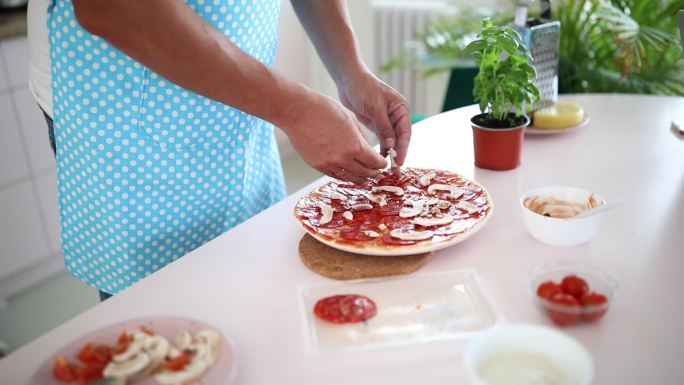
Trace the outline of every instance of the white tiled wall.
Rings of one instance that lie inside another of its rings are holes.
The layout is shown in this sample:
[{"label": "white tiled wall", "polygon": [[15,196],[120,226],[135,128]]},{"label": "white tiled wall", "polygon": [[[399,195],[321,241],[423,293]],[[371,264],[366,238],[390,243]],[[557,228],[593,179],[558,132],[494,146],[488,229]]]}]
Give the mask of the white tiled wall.
[{"label": "white tiled wall", "polygon": [[6,73],[7,72],[5,68],[4,61],[0,59],[0,92],[5,91],[9,86]]},{"label": "white tiled wall", "polygon": [[59,225],[57,203],[55,161],[49,146],[46,124],[41,113],[33,99],[27,85],[28,52],[26,37],[0,41],[0,299],[10,296],[35,284],[49,276],[64,271],[62,264],[54,262],[61,258],[59,242]]},{"label": "white tiled wall", "polygon": [[18,122],[15,112],[10,91],[0,91],[0,136],[3,140],[0,140],[0,187],[26,178],[30,173],[28,165],[26,161],[19,129]]}]

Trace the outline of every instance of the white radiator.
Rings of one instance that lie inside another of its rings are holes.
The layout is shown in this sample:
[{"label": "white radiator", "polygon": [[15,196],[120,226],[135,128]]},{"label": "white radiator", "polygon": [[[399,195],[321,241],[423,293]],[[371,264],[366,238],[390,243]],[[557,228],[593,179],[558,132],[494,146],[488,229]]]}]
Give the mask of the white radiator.
[{"label": "white radiator", "polygon": [[[375,0],[370,2],[373,15],[373,27],[375,55],[374,61],[378,68],[403,52],[418,33],[425,31],[429,22],[440,16],[453,11],[453,5],[446,1],[409,1]],[[440,112],[448,80],[448,75],[436,76],[426,79],[418,72],[410,68],[398,69],[385,73],[378,73],[381,79],[404,95],[409,103],[413,113],[428,115]]]}]

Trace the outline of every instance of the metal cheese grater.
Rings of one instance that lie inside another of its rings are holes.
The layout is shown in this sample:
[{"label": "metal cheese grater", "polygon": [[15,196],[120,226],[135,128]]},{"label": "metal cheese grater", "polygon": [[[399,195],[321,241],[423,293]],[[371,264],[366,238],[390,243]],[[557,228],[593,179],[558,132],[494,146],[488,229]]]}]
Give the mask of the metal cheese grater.
[{"label": "metal cheese grater", "polygon": [[521,35],[524,43],[529,49],[534,60],[532,64],[538,73],[534,84],[540,89],[541,97],[534,107],[536,109],[556,102],[558,95],[558,76],[560,33],[560,21],[550,21],[551,11],[550,1],[540,1],[542,10],[539,18],[525,20],[530,1],[518,0],[518,9],[516,15],[516,23],[515,27]]}]

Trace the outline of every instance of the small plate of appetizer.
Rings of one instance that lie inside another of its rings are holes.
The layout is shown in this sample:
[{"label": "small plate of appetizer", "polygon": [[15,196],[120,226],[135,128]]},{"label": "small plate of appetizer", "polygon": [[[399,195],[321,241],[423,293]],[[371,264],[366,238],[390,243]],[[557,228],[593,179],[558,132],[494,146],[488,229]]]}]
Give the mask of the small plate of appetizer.
[{"label": "small plate of appetizer", "polygon": [[236,366],[233,345],[218,329],[198,320],[172,316],[153,316],[119,322],[88,332],[59,349],[42,363],[30,381],[28,385],[63,385],[68,384],[89,385],[139,385],[176,385],[201,383],[207,385],[221,385],[230,383],[235,375]]}]

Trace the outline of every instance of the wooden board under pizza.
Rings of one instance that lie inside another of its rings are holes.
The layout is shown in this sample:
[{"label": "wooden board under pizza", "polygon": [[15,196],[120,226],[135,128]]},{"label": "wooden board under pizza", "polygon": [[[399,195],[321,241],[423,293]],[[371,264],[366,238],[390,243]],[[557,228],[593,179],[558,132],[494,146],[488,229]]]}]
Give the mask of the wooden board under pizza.
[{"label": "wooden board under pizza", "polygon": [[437,250],[462,241],[480,229],[493,213],[493,204],[490,196],[484,187],[455,173],[442,170],[410,168],[402,168],[400,172],[385,170],[377,177],[361,185],[334,180],[317,188],[299,200],[294,211],[295,217],[307,232],[322,243],[341,250],[368,255],[407,255]]}]

